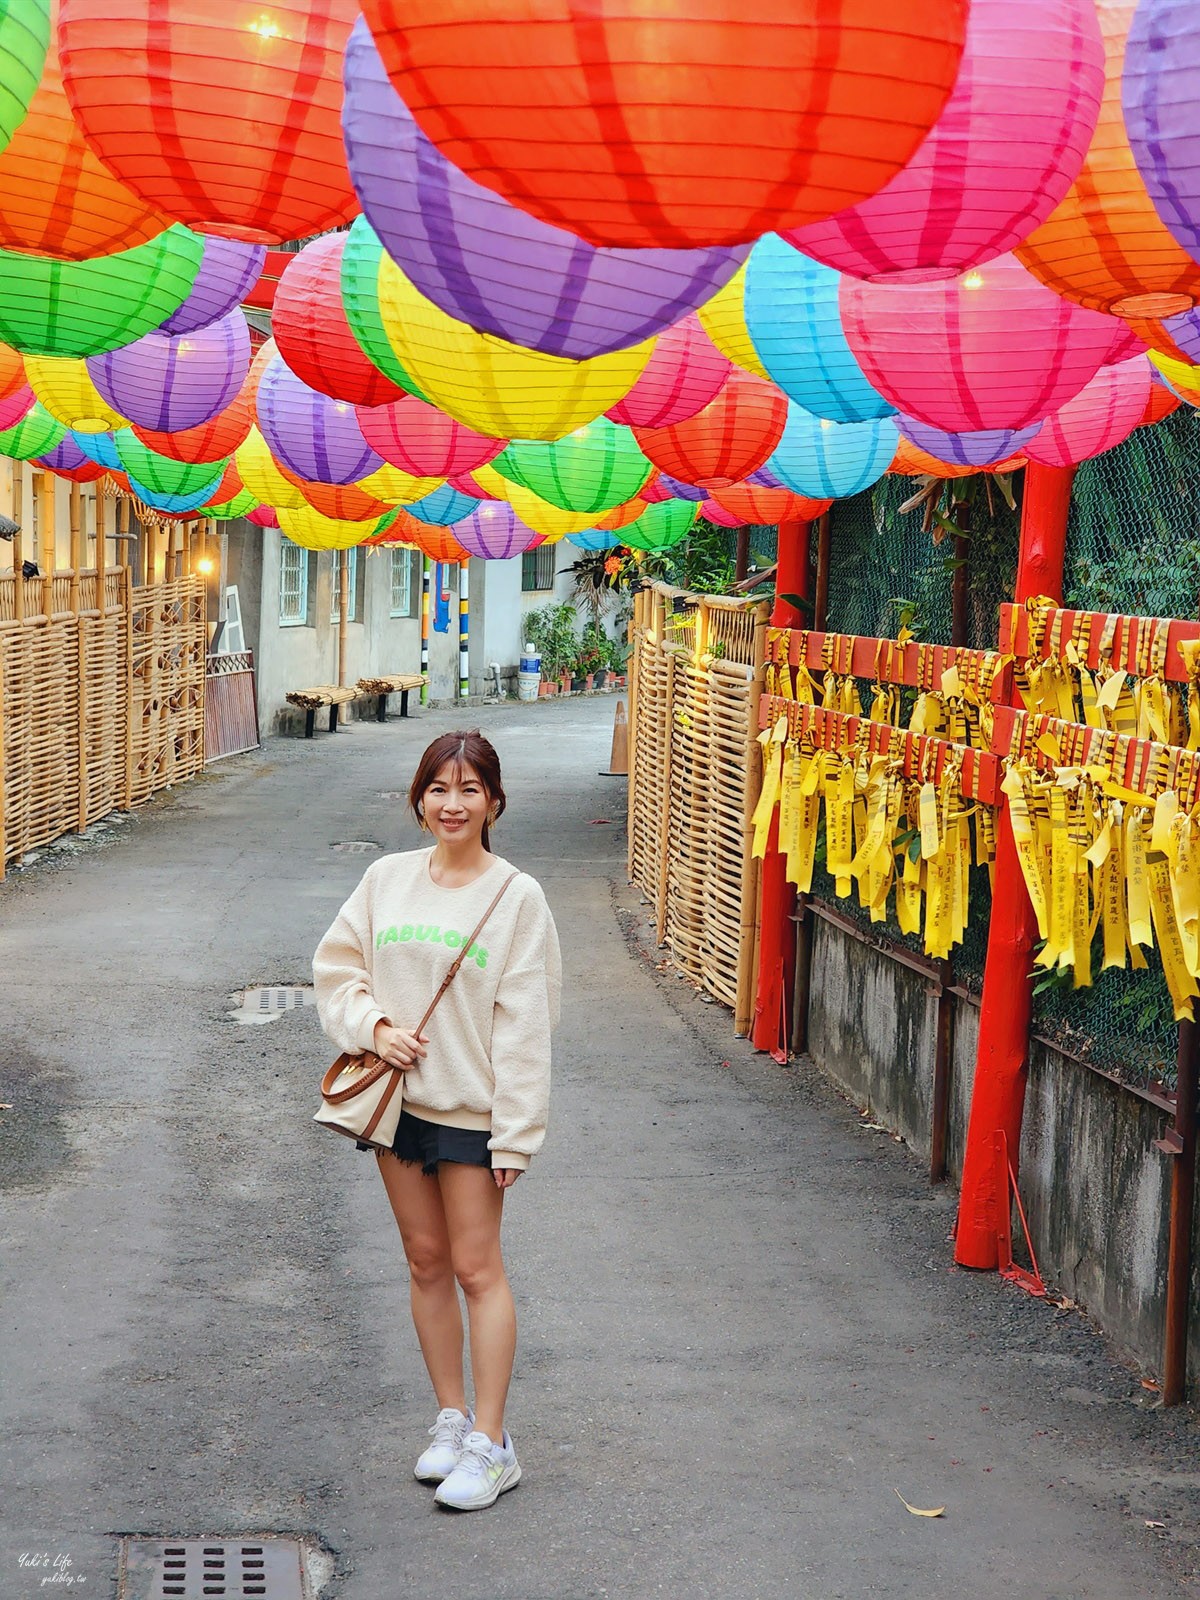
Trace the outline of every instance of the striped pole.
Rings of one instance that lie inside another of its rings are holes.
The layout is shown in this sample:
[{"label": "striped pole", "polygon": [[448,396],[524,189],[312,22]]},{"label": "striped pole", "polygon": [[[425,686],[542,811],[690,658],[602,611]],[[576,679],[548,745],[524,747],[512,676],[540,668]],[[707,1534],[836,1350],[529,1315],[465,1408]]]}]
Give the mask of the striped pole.
[{"label": "striped pole", "polygon": [[428,683],[431,587],[432,561],[427,555],[423,555],[422,562],[421,629],[420,668],[424,680],[420,690],[420,704],[424,705],[428,703],[429,687]]},{"label": "striped pole", "polygon": [[459,596],[459,637],[460,699],[467,701],[469,694],[469,560],[465,560],[460,563]]}]

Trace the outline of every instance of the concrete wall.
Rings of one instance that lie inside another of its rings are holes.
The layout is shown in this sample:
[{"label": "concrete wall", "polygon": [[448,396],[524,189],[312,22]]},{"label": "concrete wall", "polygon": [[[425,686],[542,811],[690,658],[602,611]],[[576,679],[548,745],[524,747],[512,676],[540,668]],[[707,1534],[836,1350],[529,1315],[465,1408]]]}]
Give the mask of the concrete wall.
[{"label": "concrete wall", "polygon": [[[1020,1188],[1042,1274],[1093,1315],[1120,1347],[1154,1371],[1162,1358],[1171,1162],[1152,1146],[1171,1124],[1170,1112],[1145,1096],[1035,1040],[1031,1053],[1021,1148]],[[833,925],[815,920],[808,1051],[817,1064],[926,1160],[930,1151],[936,1002],[925,977]],[[978,1007],[956,996],[947,1161],[954,1182],[961,1176],[978,1032]],[[1194,1282],[1190,1371],[1200,1376],[1200,1295]]]}]

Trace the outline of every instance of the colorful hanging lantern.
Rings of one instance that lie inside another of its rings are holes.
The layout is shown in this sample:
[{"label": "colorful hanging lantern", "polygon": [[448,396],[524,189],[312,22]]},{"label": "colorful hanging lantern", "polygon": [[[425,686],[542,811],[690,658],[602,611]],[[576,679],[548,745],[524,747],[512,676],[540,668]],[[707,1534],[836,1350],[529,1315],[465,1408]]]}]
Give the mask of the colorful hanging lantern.
[{"label": "colorful hanging lantern", "polygon": [[192,288],[183,303],[159,328],[160,333],[176,336],[192,332],[217,321],[243,302],[259,279],[266,256],[266,246],[208,235],[202,237],[203,254]]},{"label": "colorful hanging lantern", "polygon": [[477,502],[473,498],[445,484],[418,500],[407,504],[407,513],[424,524],[447,526],[468,516]]},{"label": "colorful hanging lantern", "polygon": [[134,425],[133,431],[140,440],[157,453],[182,461],[196,463],[217,461],[229,457],[248,437],[253,420],[250,402],[249,376],[231,403],[213,417],[193,428],[172,432],[155,431]]},{"label": "colorful hanging lantern", "polygon": [[272,311],[272,327],[280,355],[295,374],[311,388],[330,397],[366,407],[382,406],[405,393],[369,360],[351,330],[342,301],[341,276],[346,234],[336,233],[313,240],[291,259],[279,282]]},{"label": "colorful hanging lantern", "polygon": [[1048,291],[1009,254],[955,279],[921,284],[874,284],[843,277],[839,296],[846,339],[872,385],[900,410],[952,433],[1027,426],[1065,403],[1095,375],[1112,343],[1111,322]]},{"label": "colorful hanging lantern", "polygon": [[0,344],[0,400],[22,388],[26,383],[23,358],[20,353],[8,345]]},{"label": "colorful hanging lantern", "polygon": [[97,433],[93,434],[72,432],[69,437],[77,449],[90,460],[100,465],[103,469],[111,474],[123,474],[123,468],[116,450],[114,435],[110,433]]},{"label": "colorful hanging lantern", "polygon": [[[247,5],[167,7],[159,0],[61,0],[59,30],[64,82],[79,129],[106,168],[157,210],[211,233],[267,245],[309,236],[346,223],[358,210],[347,178],[340,134],[341,59],[356,10],[353,0],[276,0],[264,11]],[[125,92],[128,83],[139,85],[136,97]]]},{"label": "colorful hanging lantern", "polygon": [[846,341],[839,306],[839,273],[802,255],[775,235],[767,235],[756,244],[747,267],[744,311],[748,331],[767,374],[787,396],[808,412],[836,422],[864,421],[888,415],[894,408],[870,383]]},{"label": "colorful hanging lantern", "polygon": [[[127,344],[152,330],[183,302],[194,281],[202,254],[200,237],[182,228],[171,228],[135,248],[81,262],[63,261],[0,249],[0,337],[20,352],[82,358]],[[0,171],[0,194],[5,181]]]},{"label": "colorful hanging lantern", "polygon": [[766,488],[743,482],[713,491],[710,498],[727,512],[749,524],[775,526],[787,521],[813,521],[829,509],[832,500],[810,498],[798,495],[786,488]]},{"label": "colorful hanging lantern", "polygon": [[239,306],[224,317],[200,329],[176,337],[154,330],[130,345],[90,358],[87,366],[98,389],[114,407],[133,422],[152,431],[169,433],[192,429],[212,420],[236,399],[249,372],[250,342],[246,317]]},{"label": "colorful hanging lantern", "polygon": [[933,129],[906,166],[879,192],[850,209],[783,236],[798,249],[845,274],[873,280],[920,281],[953,276],[1013,249],[1053,211],[1078,174],[1096,124],[1104,82],[1104,53],[1092,0],[971,0],[962,66],[951,97]]},{"label": "colorful hanging lantern", "polygon": [[1151,392],[1150,365],[1142,354],[1119,364],[1104,366],[1084,389],[1045,421],[1036,436],[1023,447],[1028,458],[1051,466],[1070,466],[1110,449],[1121,442],[1141,423]]},{"label": "colorful hanging lantern", "polygon": [[30,411],[38,398],[32,386],[26,383],[13,393],[0,401],[0,431],[12,427]]},{"label": "colorful hanging lantern", "polygon": [[771,385],[744,372],[733,372],[715,399],[689,420],[660,429],[633,429],[635,439],[645,455],[665,473],[709,490],[739,481],[767,460],[782,435],[788,408],[785,398]]},{"label": "colorful hanging lantern", "polygon": [[687,536],[697,517],[700,508],[694,503],[672,500],[648,506],[642,516],[621,531],[621,542],[630,548],[653,552],[670,548],[678,544]]},{"label": "colorful hanging lantern", "polygon": [[272,506],[261,505],[256,508],[245,513],[245,520],[260,528],[279,528],[278,514]]},{"label": "colorful hanging lantern", "polygon": [[521,553],[537,540],[537,534],[525,525],[508,504],[500,502],[480,502],[468,516],[451,525],[448,531],[469,555],[488,560],[504,560]]},{"label": "colorful hanging lantern", "polygon": [[386,462],[359,481],[359,487],[391,505],[408,505],[429,495],[442,486],[443,478],[435,475],[416,477]]},{"label": "colorful hanging lantern", "polygon": [[151,484],[145,484],[130,473],[129,484],[131,492],[149,508],[165,514],[180,516],[197,511],[213,499],[219,488],[220,474],[198,489],[174,491],[161,489]]},{"label": "colorful hanging lantern", "polygon": [[82,452],[68,432],[52,450],[34,460],[36,464],[66,480],[82,483],[97,481],[104,476],[105,469],[92,461]]},{"label": "colorful hanging lantern", "polygon": [[19,460],[29,460],[41,456],[54,449],[65,436],[67,431],[64,426],[51,416],[36,400],[26,413],[14,424],[0,432],[0,455]]},{"label": "colorful hanging lantern", "polygon": [[1152,369],[1152,378],[1149,398],[1138,427],[1152,426],[1177,410],[1181,403],[1180,399],[1158,380],[1158,374]]},{"label": "colorful hanging lantern", "polygon": [[245,441],[234,453],[234,460],[244,484],[260,502],[281,509],[298,509],[306,504],[298,476],[287,469],[273,457],[269,446],[257,428],[252,428]]},{"label": "colorful hanging lantern", "polygon": [[412,396],[405,396],[391,404],[359,409],[358,421],[368,443],[386,462],[417,476],[447,476],[468,471],[493,459],[505,446],[507,440],[491,438],[465,426],[435,407]]},{"label": "colorful hanging lantern", "polygon": [[1036,436],[1042,425],[1040,421],[1019,429],[998,429],[959,433],[951,433],[904,414],[898,414],[895,419],[901,435],[931,455],[945,462],[972,467],[990,466],[1015,454]]},{"label": "colorful hanging lantern", "polygon": [[566,541],[573,546],[587,552],[594,552],[613,549],[619,547],[621,543],[620,537],[615,533],[597,529],[566,535]]},{"label": "colorful hanging lantern", "polygon": [[[1027,268],[1051,289],[1085,307],[1132,318],[1162,318],[1188,309],[1200,294],[1200,267],[1173,238],[1156,211],[1131,150],[1121,106],[1121,84],[1127,35],[1135,9],[1134,0],[1094,0],[1105,45],[1106,82],[1099,120],[1081,172],[1064,199],[1041,226],[1029,234],[1016,253]],[[1153,121],[1146,123],[1146,135],[1156,137]]]},{"label": "colorful hanging lantern", "polygon": [[71,358],[30,355],[26,360],[25,369],[34,392],[50,414],[67,427],[80,432],[97,433],[107,432],[127,426],[129,420],[110,405],[94,384],[86,361]]},{"label": "colorful hanging lantern", "polygon": [[466,425],[493,437],[556,440],[599,415],[625,395],[643,372],[652,348],[650,342],[579,362],[531,351],[483,333],[449,317],[417,291],[385,254],[379,269],[380,309],[389,338],[394,342],[404,366],[432,402]]},{"label": "colorful hanging lantern", "polygon": [[595,513],[568,510],[553,504],[521,485],[504,478],[491,464],[478,469],[478,481],[485,494],[507,502],[521,520],[535,533],[543,535],[546,539],[557,540],[569,533],[586,527],[595,522]]},{"label": "colorful hanging lantern", "polygon": [[367,444],[358,425],[355,409],[349,402],[333,400],[304,384],[278,357],[268,364],[261,377],[255,402],[259,428],[276,458],[304,480],[332,483],[354,483],[383,464],[381,459]]},{"label": "colorful hanging lantern", "polygon": [[[145,445],[126,428],[113,434],[113,445],[121,467],[131,479],[156,495],[187,497],[201,489],[212,490],[219,484],[226,466],[225,462],[195,464],[179,462],[159,455]],[[181,510],[186,508],[180,506],[161,508]]]},{"label": "colorful hanging lantern", "polygon": [[698,517],[717,527],[729,529],[739,528],[747,525],[747,519],[725,508],[717,501],[709,496],[699,504]]},{"label": "colorful hanging lantern", "polygon": [[637,520],[650,502],[640,494],[633,497],[628,501],[597,517],[595,527],[597,531],[616,532]]},{"label": "colorful hanging lantern", "polygon": [[[944,462],[913,444],[902,434],[898,434],[896,453],[888,470],[892,474],[908,476],[928,476],[955,479],[973,475],[984,469]],[[1024,458],[1020,458],[1019,464],[1024,464]]]},{"label": "colorful hanging lantern", "polygon": [[365,12],[392,81],[429,137],[458,168],[540,217],[598,244],[634,248],[732,244],[752,239],[785,217],[795,225],[829,215],[873,193],[907,162],[942,110],[958,70],[965,30],[965,8],[951,0],[911,0],[901,14],[882,0],[837,0],[818,8],[771,0],[748,14],[729,3],[701,8],[566,4],[517,19],[501,0],[465,0],[450,16],[438,0],[367,0]]},{"label": "colorful hanging lantern", "polygon": [[434,562],[461,563],[469,560],[469,554],[458,542],[449,528],[438,525],[422,526],[411,522],[405,533],[405,543],[410,532],[417,548]]},{"label": "colorful hanging lantern", "polygon": [[277,508],[280,530],[294,542],[310,549],[349,549],[385,530],[392,513],[376,522],[341,521],[325,517],[306,504],[298,508]]},{"label": "colorful hanging lantern", "polygon": [[768,376],[750,337],[745,318],[746,269],[744,265],[720,292],[698,310],[697,314],[706,333],[716,348],[737,366],[764,379]]},{"label": "colorful hanging lantern", "polygon": [[1173,0],[1141,0],[1134,11],[1124,58],[1121,90],[1125,127],[1138,170],[1157,213],[1172,236],[1194,261],[1200,259],[1200,184],[1197,173],[1195,103],[1200,74],[1200,32],[1193,6]]},{"label": "colorful hanging lantern", "polygon": [[707,491],[703,488],[680,480],[661,470],[655,479],[651,480],[641,492],[644,499],[649,503],[657,503],[673,498],[701,503],[707,496]]},{"label": "colorful hanging lantern", "polygon": [[601,416],[554,443],[513,441],[492,462],[496,472],[565,510],[594,513],[606,511],[628,500],[644,486],[654,470],[629,430]]},{"label": "colorful hanging lantern", "polygon": [[[63,88],[52,4],[49,43],[41,76],[25,115],[0,155],[0,248],[76,262],[127,250],[162,233],[171,220],[124,186],[87,147]],[[125,77],[113,77],[117,99],[128,100]],[[0,53],[0,82],[4,81],[4,56]],[[33,15],[34,9],[21,2],[20,11]],[[6,3],[5,12],[11,16],[15,8]]]},{"label": "colorful hanging lantern", "polygon": [[780,441],[770,460],[770,468],[785,485],[801,495],[817,498],[843,498],[858,493],[878,480],[888,469],[896,453],[898,431],[892,418],[841,424],[812,416],[794,405],[789,408],[787,423]]},{"label": "colorful hanging lantern", "polygon": [[385,331],[379,298],[379,271],[384,255],[381,243],[366,218],[359,216],[345,236],[341,268],[341,288],[343,308],[352,335],[370,362],[401,390],[422,398],[420,389],[407,372]]},{"label": "colorful hanging lantern", "polygon": [[322,515],[336,521],[377,521],[394,507],[365,491],[358,484],[332,485],[317,483],[304,483],[301,488],[305,501]]},{"label": "colorful hanging lantern", "polygon": [[612,421],[628,426],[661,427],[688,419],[715,398],[731,372],[731,362],[714,345],[694,312],[659,334],[647,365],[629,393],[606,413]]},{"label": "colorful hanging lantern", "polygon": [[0,152],[5,147],[25,117],[42,76],[50,38],[49,0],[7,0],[0,10]]},{"label": "colorful hanging lantern", "polygon": [[258,503],[249,491],[241,490],[230,500],[214,504],[208,504],[200,508],[215,520],[228,521],[245,517],[258,508]]},{"label": "colorful hanging lantern", "polygon": [[416,287],[450,316],[518,345],[552,355],[583,359],[634,344],[656,333],[710,297],[727,281],[748,252],[745,246],[699,250],[600,250],[564,229],[539,220],[459,171],[426,138],[389,82],[365,21],[359,18],[347,47],[343,120],[349,169],[361,204],[386,249]]}]

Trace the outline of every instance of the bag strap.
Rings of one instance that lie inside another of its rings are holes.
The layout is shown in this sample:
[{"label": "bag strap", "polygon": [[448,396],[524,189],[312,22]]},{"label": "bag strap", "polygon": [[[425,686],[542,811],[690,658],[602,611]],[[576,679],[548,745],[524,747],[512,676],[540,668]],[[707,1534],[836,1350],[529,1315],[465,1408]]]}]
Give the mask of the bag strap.
[{"label": "bag strap", "polygon": [[417,1036],[421,1034],[487,922],[509,886],[519,873],[514,870],[500,887],[470,936],[463,944],[458,955],[449,969],[432,1001],[414,1031]]}]

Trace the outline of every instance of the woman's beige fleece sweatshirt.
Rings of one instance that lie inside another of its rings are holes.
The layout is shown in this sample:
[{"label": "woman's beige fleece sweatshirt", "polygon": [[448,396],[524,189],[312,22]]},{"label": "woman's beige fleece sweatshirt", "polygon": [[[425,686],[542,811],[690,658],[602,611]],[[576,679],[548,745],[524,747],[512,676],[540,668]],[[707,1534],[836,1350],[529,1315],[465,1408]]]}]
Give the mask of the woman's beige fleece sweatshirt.
[{"label": "woman's beige fleece sweatshirt", "polygon": [[[489,1131],[493,1168],[526,1168],[545,1137],[550,1083],[550,1035],[560,1016],[561,960],[556,928],[539,883],[519,872],[497,905],[427,1025],[427,1056],[404,1075],[404,1108],[417,1117],[446,1125]],[[497,855],[481,876],[461,888],[439,887],[429,873],[431,849],[382,856],[370,866],[319,945],[312,962],[317,1006],[323,1030],[339,1051],[356,1054],[373,1048],[374,1028],[381,1019],[406,1030],[415,1028],[455,957],[513,867]]]}]

